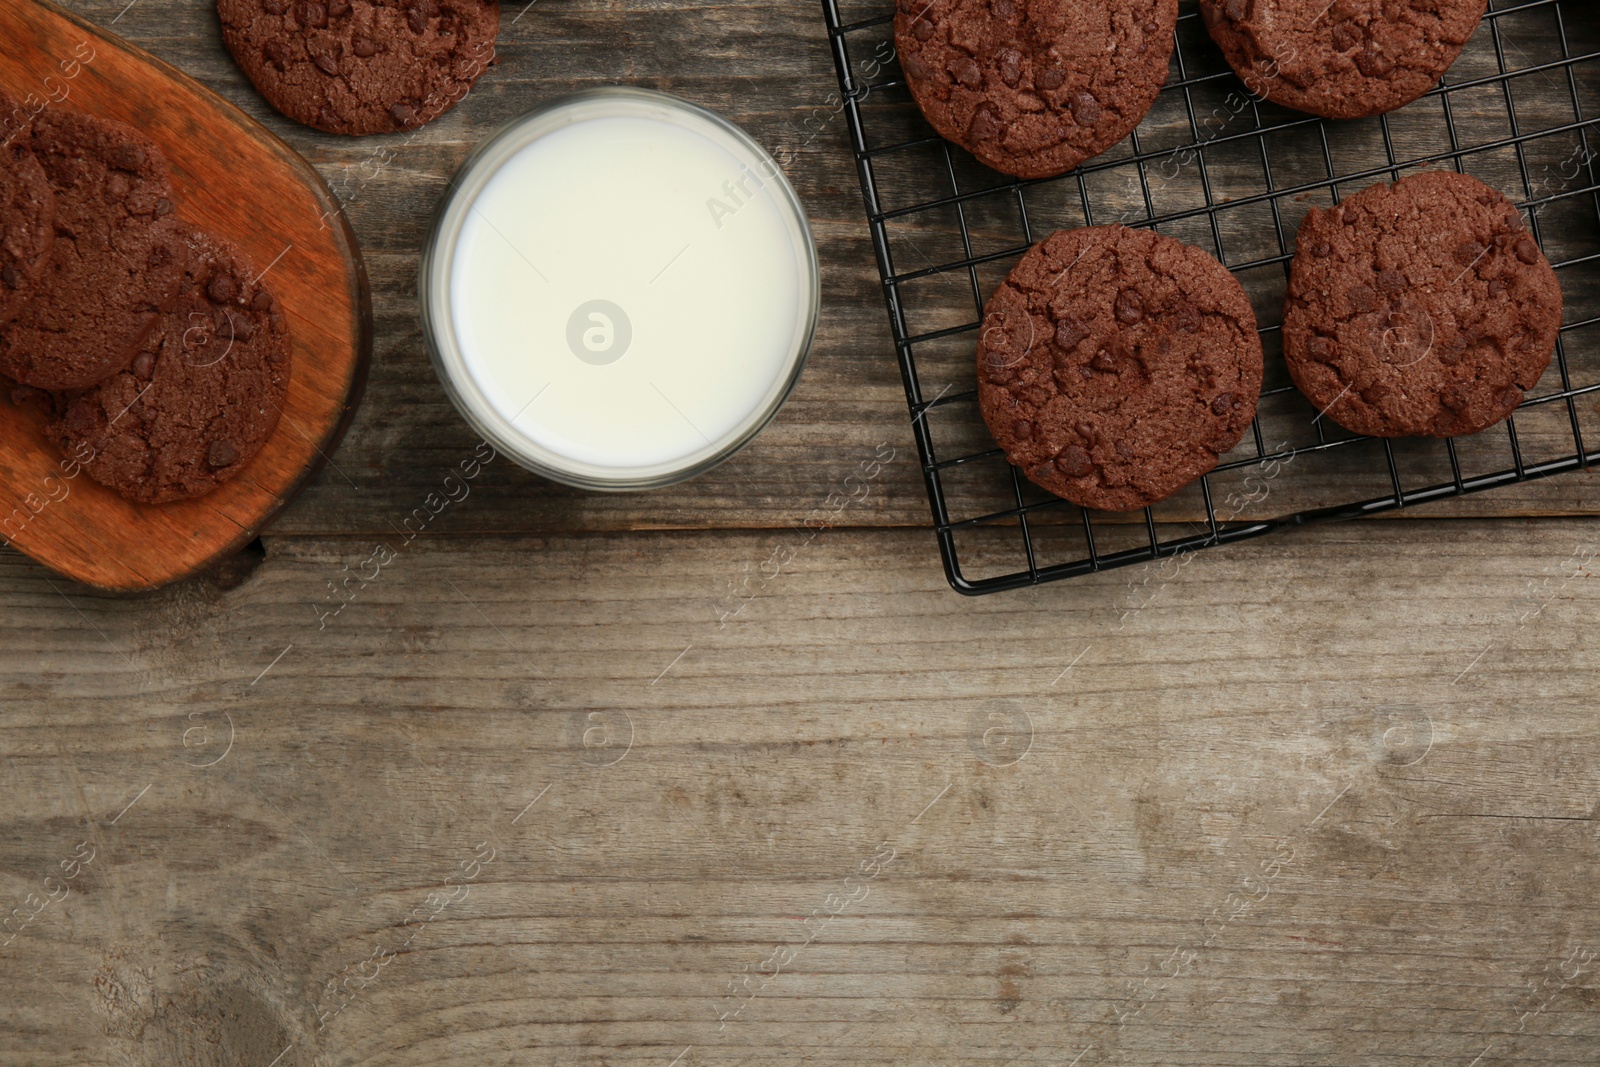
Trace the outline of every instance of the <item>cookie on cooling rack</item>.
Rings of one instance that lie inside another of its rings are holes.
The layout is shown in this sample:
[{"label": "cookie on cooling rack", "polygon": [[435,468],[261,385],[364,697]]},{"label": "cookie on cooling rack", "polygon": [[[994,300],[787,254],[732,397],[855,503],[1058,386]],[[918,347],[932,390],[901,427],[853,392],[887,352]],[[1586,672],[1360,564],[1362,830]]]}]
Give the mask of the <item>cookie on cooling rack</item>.
[{"label": "cookie on cooling rack", "polygon": [[1464,174],[1433,171],[1367,189],[1338,206],[1310,213],[1301,225],[1289,288],[1284,327],[1285,358],[1293,381],[1314,406],[1348,429],[1366,435],[1447,437],[1475,433],[1507,418],[1539,380],[1550,363],[1562,319],[1563,301],[1558,279],[1515,206],[1503,194]]},{"label": "cookie on cooling rack", "polygon": [[1178,13],[1178,0],[1135,0],[1114,4],[1081,3],[1074,0],[898,0],[895,22],[896,48],[913,98],[936,131],[999,172],[1027,179],[1062,174],[1122,141],[1148,113],[1167,76]]},{"label": "cookie on cooling rack", "polygon": [[499,24],[499,0],[217,0],[225,44],[249,79],[273,107],[295,121],[335,134],[360,135],[414,129],[440,116],[463,98],[494,59],[494,44]]},{"label": "cookie on cooling rack", "polygon": [[1166,498],[1215,468],[1219,456],[1234,448],[1252,421],[1262,386],[1263,354],[1253,310],[1240,284],[1226,268],[1202,250],[1147,230],[1107,226],[1056,232],[1026,254],[986,305],[978,347],[979,405],[985,421],[1008,458],[1038,485],[1081,506],[1116,511],[1135,510]]},{"label": "cookie on cooling rack", "polygon": [[1487,0],[1265,0],[1200,0],[1202,15],[1212,37],[1251,92],[1284,106],[1332,119],[1353,119],[1389,112],[1415,100],[1434,87],[1459,56],[1486,11]]}]

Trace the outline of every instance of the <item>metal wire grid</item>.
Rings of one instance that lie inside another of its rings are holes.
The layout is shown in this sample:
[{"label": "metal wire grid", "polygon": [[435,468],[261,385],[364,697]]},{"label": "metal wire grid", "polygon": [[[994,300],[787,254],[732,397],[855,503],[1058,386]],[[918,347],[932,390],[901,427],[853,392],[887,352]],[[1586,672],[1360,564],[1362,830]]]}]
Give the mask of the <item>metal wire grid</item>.
[{"label": "metal wire grid", "polygon": [[[1285,525],[1371,514],[1581,469],[1600,459],[1584,441],[1600,445],[1600,420],[1579,403],[1600,386],[1600,251],[1551,256],[1567,298],[1567,317],[1551,371],[1512,420],[1477,436],[1441,442],[1373,440],[1348,434],[1323,420],[1297,394],[1275,357],[1282,325],[1274,320],[1261,329],[1270,367],[1260,412],[1241,446],[1178,500],[1128,517],[1089,513],[1030,486],[981,428],[972,353],[987,290],[1048,231],[1038,205],[1077,207],[1083,226],[1107,221],[1119,204],[1096,180],[1118,175],[1131,192],[1120,221],[1205,243],[1242,279],[1264,321],[1281,305],[1300,207],[1308,198],[1330,202],[1424,164],[1493,171],[1487,178],[1518,201],[1542,247],[1550,252],[1545,215],[1558,211],[1560,243],[1600,250],[1600,189],[1591,145],[1600,95],[1600,20],[1583,0],[1520,0],[1496,3],[1444,86],[1403,110],[1359,124],[1330,123],[1249,98],[1211,44],[1191,1],[1180,13],[1174,69],[1151,116],[1114,152],[1060,178],[1021,182],[988,170],[932,133],[915,109],[892,55],[893,10],[874,0],[863,18],[847,22],[843,8],[857,0],[822,0],[835,64],[932,513],[947,575],[955,590],[975,596],[1155,560],[1266,534]],[[1270,213],[1274,247],[1236,262],[1228,254],[1223,215],[1255,207]],[[1159,204],[1150,171],[1173,160],[1193,164],[1202,202],[1172,211]],[[1261,187],[1234,195],[1218,156],[1259,155]],[[923,265],[901,266],[893,238],[922,228],[947,249],[938,257],[912,245]],[[1381,135],[1382,156],[1376,163],[1341,168],[1353,129]],[[1410,112],[1442,108],[1442,137],[1399,136]],[[1291,173],[1273,147],[1307,147],[1322,173],[1313,179]],[[1296,460],[1288,511],[1254,515]],[[1218,92],[1229,92],[1228,119],[1218,130],[1199,111]],[[1517,421],[1564,410],[1559,432],[1542,419],[1534,449]],[[924,295],[918,283],[964,278],[971,303],[949,289]],[[970,357],[931,398],[927,391],[947,368],[942,352]],[[1496,99],[1500,137],[1482,137],[1486,93]],[[1014,237],[994,224],[995,204],[1014,200]],[[1317,491],[1310,457],[1322,461],[1325,500]],[[963,550],[963,538],[982,533],[980,550]],[[1354,471],[1378,478],[1376,487],[1351,477]],[[1248,494],[1222,491],[1229,485],[1252,486]],[[941,419],[958,427],[953,434],[939,432]],[[1156,121],[1165,101],[1172,123]]]}]

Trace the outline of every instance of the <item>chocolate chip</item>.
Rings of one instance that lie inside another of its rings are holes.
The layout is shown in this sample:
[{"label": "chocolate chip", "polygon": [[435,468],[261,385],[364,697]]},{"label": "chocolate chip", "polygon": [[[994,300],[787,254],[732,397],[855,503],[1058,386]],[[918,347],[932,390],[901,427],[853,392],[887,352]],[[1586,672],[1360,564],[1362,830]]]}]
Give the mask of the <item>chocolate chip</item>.
[{"label": "chocolate chip", "polygon": [[1124,441],[1118,440],[1115,444],[1115,450],[1122,459],[1130,462],[1134,460],[1136,455],[1131,447]]},{"label": "chocolate chip", "polygon": [[131,369],[137,377],[147,380],[151,377],[154,366],[154,355],[146,349],[140,352],[132,362]]},{"label": "chocolate chip", "polygon": [[1370,40],[1360,53],[1355,58],[1356,65],[1363,75],[1372,78],[1383,78],[1395,69],[1394,61],[1377,49]]},{"label": "chocolate chip", "polygon": [[1331,244],[1325,241],[1316,243],[1311,249],[1311,254],[1316,258],[1320,258],[1324,259],[1330,257],[1333,251]]},{"label": "chocolate chip", "polygon": [[928,41],[934,34],[935,28],[931,20],[927,19],[923,19],[915,24],[913,31],[913,36],[920,41]]},{"label": "chocolate chip", "polygon": [[1056,460],[1056,465],[1064,475],[1074,478],[1086,477],[1094,472],[1095,468],[1090,455],[1083,447],[1072,445],[1063,450]]},{"label": "chocolate chip", "polygon": [[273,306],[273,299],[270,293],[264,289],[260,289],[252,299],[250,305],[252,309],[258,312],[265,312],[271,310]]},{"label": "chocolate chip", "polygon": [[1315,336],[1309,341],[1307,346],[1308,354],[1316,361],[1326,363],[1331,361],[1336,351],[1335,345],[1331,339],[1321,336]]},{"label": "chocolate chip", "polygon": [[327,28],[327,10],[323,3],[312,2],[303,3],[298,10],[297,19],[303,28]]},{"label": "chocolate chip", "polygon": [[1074,427],[1074,432],[1087,444],[1092,444],[1098,440],[1098,435],[1094,430],[1092,426],[1085,422],[1077,422]]},{"label": "chocolate chip", "polygon": [[1012,432],[1015,437],[1021,440],[1026,440],[1032,438],[1035,428],[1033,423],[1025,419],[1019,419],[1014,421],[1012,428]]},{"label": "chocolate chip", "polygon": [[411,128],[417,124],[418,118],[416,111],[409,103],[400,102],[391,106],[388,111],[391,118],[399,128]]},{"label": "chocolate chip", "polygon": [[1340,23],[1334,27],[1331,36],[1332,42],[1335,49],[1342,52],[1354,48],[1362,42],[1363,36],[1357,28],[1349,23]]},{"label": "chocolate chip", "polygon": [[1227,415],[1239,407],[1239,400],[1235,394],[1226,392],[1217,396],[1212,402],[1210,406],[1212,413],[1217,416],[1222,417]]},{"label": "chocolate chip", "polygon": [[419,35],[423,34],[427,28],[427,16],[421,6],[411,6],[407,11],[406,16],[408,25],[412,32]]},{"label": "chocolate chip", "polygon": [[238,461],[239,453],[236,447],[225,439],[212,442],[208,449],[207,459],[210,466],[214,469],[218,469],[229,466]]},{"label": "chocolate chip", "polygon": [[1176,327],[1182,332],[1193,333],[1198,330],[1202,322],[1202,316],[1193,306],[1185,304],[1180,306],[1173,316]]},{"label": "chocolate chip", "polygon": [[1055,332],[1055,342],[1063,349],[1069,351],[1089,335],[1090,331],[1074,320],[1069,319],[1058,322]]},{"label": "chocolate chip", "polygon": [[1138,294],[1131,290],[1122,290],[1115,302],[1115,317],[1125,325],[1133,325],[1142,320],[1144,314],[1141,300]]},{"label": "chocolate chip", "polygon": [[2,282],[9,288],[14,290],[19,286],[21,278],[18,272],[11,265],[7,265],[0,269],[0,282]]},{"label": "chocolate chip", "polygon": [[1035,85],[1040,89],[1049,91],[1057,89],[1065,82],[1066,74],[1063,68],[1056,67],[1044,70],[1035,76]]},{"label": "chocolate chip", "polygon": [[948,61],[946,68],[953,79],[969,89],[979,88],[983,83],[983,73],[981,68],[970,56],[958,55]]},{"label": "chocolate chip", "polygon": [[1116,371],[1118,364],[1117,358],[1107,349],[1101,349],[1093,358],[1090,365],[1096,370],[1107,373]]},{"label": "chocolate chip", "polygon": [[281,40],[274,38],[268,40],[263,46],[263,54],[270,63],[280,71],[284,71],[288,63],[288,51],[286,46]]},{"label": "chocolate chip", "polygon": [[1537,244],[1530,237],[1524,236],[1515,244],[1515,253],[1518,259],[1525,264],[1531,265],[1537,263],[1540,257],[1540,251]]},{"label": "chocolate chip", "polygon": [[376,54],[378,50],[377,44],[370,38],[363,36],[358,36],[353,39],[352,48],[355,55],[362,58],[368,58]]},{"label": "chocolate chip", "polygon": [[231,274],[224,272],[219,272],[210,281],[207,288],[207,295],[215,303],[226,303],[234,299],[238,294],[238,282]]},{"label": "chocolate chip", "polygon": [[1001,79],[1008,86],[1015,88],[1022,79],[1022,54],[1018,49],[1010,48],[1001,52],[999,59],[999,68]]},{"label": "chocolate chip", "polygon": [[166,198],[162,198],[158,202],[155,209],[155,214],[157,218],[161,218],[171,214],[174,210],[174,206],[170,200]]},{"label": "chocolate chip", "polygon": [[1103,116],[1103,110],[1098,100],[1090,92],[1082,91],[1074,96],[1071,103],[1071,111],[1076,122],[1083,126],[1091,126],[1099,122]]},{"label": "chocolate chip", "polygon": [[1003,128],[996,110],[992,105],[986,103],[979,106],[974,113],[968,132],[971,138],[978,141],[985,141],[990,140],[997,136]]},{"label": "chocolate chip", "polygon": [[350,13],[351,7],[350,0],[328,0],[327,5],[327,13],[330,18],[341,18],[346,16]]},{"label": "chocolate chip", "polygon": [[1455,259],[1458,264],[1465,267],[1472,266],[1483,256],[1487,246],[1474,240],[1469,240],[1459,244],[1455,250]]},{"label": "chocolate chip", "polygon": [[288,0],[263,0],[263,8],[269,14],[275,16],[281,16],[287,12],[288,8]]},{"label": "chocolate chip", "polygon": [[1393,270],[1386,270],[1381,273],[1378,280],[1380,289],[1385,293],[1392,294],[1400,292],[1407,287],[1407,279],[1403,273]]},{"label": "chocolate chip", "polygon": [[332,56],[324,52],[316,51],[311,53],[311,57],[315,66],[323,73],[329,76],[337,76],[341,73],[337,60]]},{"label": "chocolate chip", "polygon": [[241,343],[249,342],[255,334],[255,328],[248,316],[228,314],[229,325],[231,329],[231,336],[237,341]]}]

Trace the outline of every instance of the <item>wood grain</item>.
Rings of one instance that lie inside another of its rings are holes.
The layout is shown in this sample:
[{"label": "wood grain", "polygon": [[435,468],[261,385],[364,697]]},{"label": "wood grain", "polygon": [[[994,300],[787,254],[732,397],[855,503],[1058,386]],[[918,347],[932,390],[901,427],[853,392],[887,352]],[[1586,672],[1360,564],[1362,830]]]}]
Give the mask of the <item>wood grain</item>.
[{"label": "wood grain", "polygon": [[[1593,520],[1375,522],[1302,530],[1177,561],[974,601],[950,593],[926,529],[926,512],[842,126],[827,110],[832,73],[813,0],[753,4],[540,0],[522,19],[508,2],[498,66],[456,110],[418,134],[358,143],[291,127],[257,98],[221,50],[210,0],[80,0],[81,11],[180,64],[316,161],[369,253],[379,345],[369,397],[330,466],[238,566],[137,598],[103,596],[0,553],[0,1066],[165,1067],[923,1065],[934,1067],[1365,1067],[1590,1065],[1600,1058],[1596,818],[1600,795]],[[661,493],[602,497],[553,488],[496,458],[413,539],[394,529],[476,451],[429,369],[415,330],[414,255],[446,176],[493,124],[568,89],[617,80],[679,92],[735,118],[780,152],[815,219],[826,285],[823,331],[794,401],[749,450],[704,479]],[[1600,490],[1589,474],[1463,502],[1457,514],[1596,508]],[[981,530],[969,550],[979,568],[1013,563],[1014,531]],[[397,555],[372,575],[380,537]]]},{"label": "wood grain", "polygon": [[775,576],[740,587],[794,532],[419,540],[321,630],[313,608],[328,580],[372,550],[366,540],[285,539],[241,588],[188,583],[137,602],[55,592],[40,569],[13,556],[0,563],[6,716],[0,720],[0,905],[19,908],[84,841],[96,853],[83,875],[0,950],[0,1064],[201,1065],[623,1065],[844,1064],[1201,1065],[1471,1064],[1591,1064],[1600,1048],[1600,903],[1593,894],[1600,746],[1592,709],[1600,663],[1589,635],[1600,600],[1592,522],[1519,523],[1342,525],[1204,554],[1127,616],[1127,574],[971,602],[950,594],[916,531],[824,531]]},{"label": "wood grain", "polygon": [[211,566],[252,540],[334,450],[360,396],[371,345],[370,307],[364,265],[335,202],[319,177],[281,141],[182,72],[42,0],[19,0],[0,8],[0,38],[8,43],[0,62],[0,83],[30,109],[51,101],[135,126],[161,146],[171,166],[179,216],[235,243],[266,278],[290,324],[294,362],[279,427],[254,460],[222,488],[195,500],[153,507],[128,501],[79,473],[43,436],[43,413],[30,406],[0,406],[0,436],[7,444],[0,479],[0,532],[10,543],[69,578],[106,589],[129,591],[154,588]]}]

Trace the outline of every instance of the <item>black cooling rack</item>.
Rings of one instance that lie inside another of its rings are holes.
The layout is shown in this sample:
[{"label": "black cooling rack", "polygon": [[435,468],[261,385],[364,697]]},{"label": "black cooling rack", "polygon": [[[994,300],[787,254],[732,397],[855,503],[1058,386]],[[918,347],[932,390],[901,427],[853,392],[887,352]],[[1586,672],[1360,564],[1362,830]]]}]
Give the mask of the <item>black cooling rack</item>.
[{"label": "black cooling rack", "polygon": [[[939,545],[953,588],[973,596],[1176,556],[1311,521],[1357,517],[1584,469],[1600,456],[1600,166],[1600,7],[1591,0],[1498,0],[1441,87],[1398,112],[1359,122],[1331,123],[1251,98],[1210,40],[1192,0],[1182,4],[1172,72],[1150,115],[1123,144],[1064,177],[1024,182],[993,172],[934,134],[913,104],[893,54],[893,0],[822,0],[848,125]],[[1256,309],[1268,358],[1266,386],[1253,428],[1210,475],[1142,515],[1087,512],[1032,486],[997,450],[978,414],[974,349],[985,299],[1026,250],[1055,229],[1115,222],[1151,228],[1208,249],[1240,278]],[[1518,202],[1561,279],[1567,308],[1556,360],[1513,419],[1481,434],[1447,441],[1370,439],[1349,434],[1317,413],[1290,384],[1280,356],[1282,302],[1296,231],[1304,213],[1423,166],[1452,167],[1481,178]]]}]

